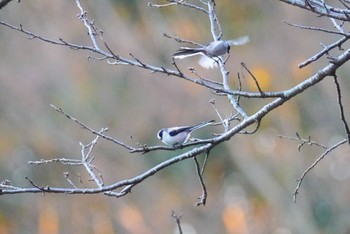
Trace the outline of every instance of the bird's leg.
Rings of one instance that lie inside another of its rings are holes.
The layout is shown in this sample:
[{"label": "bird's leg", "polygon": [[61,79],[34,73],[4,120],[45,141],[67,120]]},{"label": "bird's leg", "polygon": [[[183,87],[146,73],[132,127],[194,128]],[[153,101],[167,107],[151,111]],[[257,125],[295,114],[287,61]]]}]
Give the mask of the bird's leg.
[{"label": "bird's leg", "polygon": [[226,64],[226,63],[230,57],[230,55],[229,53],[226,59],[225,59],[223,63]]},{"label": "bird's leg", "polygon": [[222,62],[224,62],[220,59],[222,58],[216,57],[211,57],[211,60],[212,58],[217,66],[219,65],[219,61]]},{"label": "bird's leg", "polygon": [[179,143],[177,143],[173,145],[173,149],[182,149],[183,148],[183,144]]}]

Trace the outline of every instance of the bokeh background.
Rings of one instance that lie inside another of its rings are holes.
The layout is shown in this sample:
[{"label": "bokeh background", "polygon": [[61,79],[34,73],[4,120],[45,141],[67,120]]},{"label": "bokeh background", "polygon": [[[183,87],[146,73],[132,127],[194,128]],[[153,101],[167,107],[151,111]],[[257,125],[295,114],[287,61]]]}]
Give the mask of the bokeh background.
[{"label": "bokeh background", "polygon": [[[102,195],[74,195],[34,194],[5,195],[0,197],[0,233],[178,233],[175,221],[171,216],[171,211],[181,214],[184,233],[350,233],[350,209],[349,182],[350,170],[349,147],[344,145],[325,158],[307,177],[302,185],[297,203],[293,204],[292,193],[301,174],[324,150],[314,146],[304,146],[298,151],[296,142],[280,138],[279,136],[295,136],[295,132],[329,146],[346,137],[340,120],[334,83],[332,79],[326,79],[268,115],[255,135],[238,135],[211,152],[204,176],[209,194],[206,207],[194,207],[195,202],[201,191],[193,160],[182,161],[158,173],[134,188],[130,194],[119,199]],[[232,111],[226,98],[213,95],[209,90],[177,78],[156,74],[134,67],[108,65],[105,61],[87,60],[88,53],[29,39],[22,34],[1,26],[0,33],[0,180],[10,179],[15,186],[30,187],[26,176],[43,186],[69,186],[62,173],[69,172],[71,178],[77,185],[81,176],[85,186],[93,186],[83,169],[55,164],[36,166],[26,164],[29,160],[48,159],[60,157],[80,158],[80,142],[87,144],[95,137],[52,109],[49,104],[56,105],[96,130],[109,127],[109,135],[135,146],[139,144],[157,145],[156,132],[162,127],[192,124],[218,117],[208,100],[214,99],[221,114],[228,117]],[[305,79],[327,63],[325,58],[303,69],[298,69],[297,65],[321,49],[320,43],[328,44],[336,40],[337,36],[297,29],[286,25],[283,21],[332,29],[331,21],[277,1],[267,0],[217,0],[217,11],[226,39],[249,34],[251,40],[248,45],[232,49],[228,64],[232,87],[237,87],[237,73],[243,71],[239,63],[244,62],[254,73],[265,91],[279,91],[289,88]],[[147,6],[148,1],[134,0],[107,0],[101,1],[83,0],[82,4],[97,27],[104,31],[104,38],[114,52],[127,57],[132,53],[145,62],[160,66],[171,67],[171,55],[181,44],[164,37],[163,32],[205,44],[211,40],[208,17],[204,14],[184,7],[152,8]],[[74,1],[32,1],[12,2],[1,10],[0,19],[16,26],[22,24],[25,29],[52,39],[62,38],[73,43],[91,45],[86,29],[76,16],[79,12]],[[95,163],[103,174],[106,184],[132,177],[167,159],[184,151],[168,152],[154,152],[144,155],[131,154],[117,145],[101,140],[94,151]],[[195,57],[177,63],[183,71],[192,66],[203,76],[220,81],[218,70],[201,70]],[[344,102],[349,99],[348,65],[339,70]],[[259,109],[267,100],[242,100],[242,104],[250,114]],[[224,129],[211,127],[194,135],[198,137],[205,137],[212,132],[220,133]],[[256,90],[252,81],[246,73],[243,83],[245,90]],[[345,104],[347,117],[350,112]]]}]

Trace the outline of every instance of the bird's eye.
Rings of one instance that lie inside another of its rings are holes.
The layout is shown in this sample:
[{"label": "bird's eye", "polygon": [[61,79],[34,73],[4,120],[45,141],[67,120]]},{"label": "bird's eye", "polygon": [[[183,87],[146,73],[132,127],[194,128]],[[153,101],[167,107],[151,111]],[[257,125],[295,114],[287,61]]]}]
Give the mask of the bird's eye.
[{"label": "bird's eye", "polygon": [[228,46],[227,51],[228,54],[230,51],[230,46]]}]

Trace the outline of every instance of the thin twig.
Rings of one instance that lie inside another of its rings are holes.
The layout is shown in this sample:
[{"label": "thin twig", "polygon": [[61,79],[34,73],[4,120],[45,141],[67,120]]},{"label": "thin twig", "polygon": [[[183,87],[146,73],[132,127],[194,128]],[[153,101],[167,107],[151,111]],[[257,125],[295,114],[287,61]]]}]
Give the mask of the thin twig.
[{"label": "thin twig", "polygon": [[182,71],[181,71],[177,65],[176,61],[175,60],[173,56],[172,59],[173,63],[172,63],[176,69],[179,73],[179,74],[183,75]]},{"label": "thin twig", "polygon": [[312,12],[318,14],[318,15],[341,20],[347,21],[349,20],[348,15],[350,14],[350,10],[330,6],[325,4],[320,1],[312,0],[279,0],[282,2],[293,5]]},{"label": "thin twig", "polygon": [[260,95],[264,95],[264,93],[260,87],[259,83],[257,79],[251,71],[247,68],[246,64],[242,62],[241,65],[249,74],[251,76],[255,83],[259,92],[262,94]]},{"label": "thin twig", "polygon": [[[0,188],[4,188],[14,190],[18,190],[22,189],[20,187],[16,187],[12,185],[12,181],[9,180],[5,180],[0,183]],[[0,195],[1,193],[3,191],[0,191]]]},{"label": "thin twig", "polygon": [[[242,91],[242,83],[240,74],[238,73],[237,77],[238,79],[238,91]],[[242,95],[237,95],[237,97],[236,101],[239,103],[241,96]],[[242,72],[243,77],[244,79],[244,75]],[[261,95],[261,92],[260,93]]]},{"label": "thin twig", "polygon": [[340,84],[339,84],[337,75],[335,73],[334,76],[334,80],[336,87],[338,99],[338,103],[340,111],[340,114],[342,122],[343,122],[347,137],[347,140],[350,146],[350,130],[349,126],[345,117],[343,103],[342,105],[342,100]]},{"label": "thin twig", "polygon": [[[64,116],[80,125],[82,128],[87,130],[94,134],[99,136],[105,139],[113,142],[129,150],[133,150],[136,149],[132,147],[127,145],[120,141],[96,131],[88,126],[77,119],[73,117],[65,112],[60,108],[57,107],[52,104],[50,106],[58,112],[64,115]],[[105,128],[104,131],[106,131],[109,129]]]},{"label": "thin twig", "polygon": [[[90,176],[91,178],[96,184],[99,188],[102,188],[104,185],[103,180],[101,176],[99,176],[100,178],[93,172],[94,168],[96,168],[92,163],[93,159],[94,159],[91,155],[93,150],[96,145],[99,138],[99,136],[96,136],[94,140],[87,145],[82,145],[84,144],[80,143],[81,147],[81,157],[82,163],[85,168],[85,169]],[[101,133],[105,130],[103,129],[98,133]],[[87,148],[88,150],[89,151],[85,152]]]},{"label": "thin twig", "polygon": [[41,187],[37,185],[30,179],[28,178],[30,177],[25,177],[26,181],[27,179],[31,185],[36,188],[43,192],[45,192],[50,188],[48,187],[44,187],[46,188],[42,187]]},{"label": "thin twig", "polygon": [[290,26],[298,28],[305,30],[309,30],[322,32],[330,34],[333,34],[345,36],[350,36],[347,34],[343,31],[338,30],[338,31],[331,30],[318,27],[307,26],[296,24],[290,23],[286,21],[284,21],[282,22]]},{"label": "thin twig", "polygon": [[171,6],[180,5],[194,9],[198,10],[204,13],[208,14],[208,11],[205,9],[196,5],[185,2],[187,1],[181,0],[172,0],[171,3],[165,4],[154,4],[149,2],[147,6],[160,8],[164,7],[168,7]]},{"label": "thin twig", "polygon": [[335,19],[331,18],[330,19],[332,22],[334,26],[338,31],[344,35],[346,35],[345,31],[344,30],[341,25],[338,24]]},{"label": "thin twig", "polygon": [[332,151],[341,145],[347,142],[347,139],[344,139],[326,150],[320,157],[316,159],[314,163],[309,166],[303,173],[302,176],[296,181],[298,182],[296,187],[293,193],[293,200],[295,204],[297,197],[298,193],[299,195],[299,190],[303,181],[305,177],[320,161],[327,155]]},{"label": "thin twig", "polygon": [[205,174],[204,173],[205,168],[210,154],[210,150],[208,150],[205,154],[205,156],[202,167],[201,171],[201,175]]},{"label": "thin twig", "polygon": [[172,6],[177,5],[179,4],[176,2],[172,2],[165,4],[154,4],[149,2],[148,5],[150,7],[155,7],[159,8]]},{"label": "thin twig", "polygon": [[89,21],[87,17],[87,12],[85,11],[84,10],[81,5],[80,0],[76,0],[77,7],[79,8],[80,12],[80,13],[78,16],[79,19],[81,19],[85,26],[88,30],[88,35],[89,35],[95,49],[100,52],[103,53],[103,52],[100,48],[97,42],[95,37],[97,34],[96,35],[97,30],[96,29],[93,25],[93,21]]},{"label": "thin twig", "polygon": [[74,166],[81,166],[82,164],[81,160],[74,159],[60,158],[53,158],[55,159],[50,159],[46,160],[42,159],[38,161],[28,161],[28,164],[33,164],[37,165],[46,164],[50,163],[57,162],[67,165]]},{"label": "thin twig", "polygon": [[[207,191],[203,178],[203,173],[202,173],[204,169],[203,169],[205,165],[204,163],[202,170],[200,167],[197,157],[193,157],[194,160],[196,165],[196,170],[202,189],[202,195],[198,197],[198,200],[195,205],[198,206],[202,205],[205,206],[207,197]],[[207,153],[208,155],[208,152]],[[206,164],[206,161],[205,162]]]},{"label": "thin twig", "polygon": [[229,122],[227,118],[224,119],[221,115],[215,104],[215,100],[213,99],[211,99],[210,102],[212,105],[214,109],[220,120],[220,121],[224,128],[225,133],[226,132],[229,130],[230,124],[230,120]]},{"label": "thin twig", "polygon": [[258,120],[256,122],[255,128],[253,130],[245,131],[240,132],[240,134],[246,135],[250,135],[256,133],[260,127],[261,122],[262,121]]},{"label": "thin twig", "polygon": [[298,65],[299,68],[305,67],[306,66],[322,57],[323,55],[327,54],[333,49],[337,47],[339,48],[342,44],[348,40],[348,37],[342,37],[342,38],[335,42],[325,47],[324,48],[324,49],[316,54],[310,58],[299,64]]},{"label": "thin twig", "polygon": [[296,134],[296,139],[295,137],[283,136],[280,135],[279,137],[282,138],[296,141],[300,141],[300,143],[297,148],[299,152],[302,149],[300,148],[306,144],[311,145],[309,146],[315,145],[320,147],[324,149],[327,149],[328,147],[318,142],[314,141],[311,140],[311,136],[308,136],[307,139],[301,137],[297,131]]},{"label": "thin twig", "polygon": [[179,233],[179,234],[183,234],[181,226],[181,221],[180,221],[182,217],[182,215],[183,214],[177,215],[174,210],[172,210],[171,214],[171,218],[172,217],[175,219]]},{"label": "thin twig", "polygon": [[68,182],[73,188],[77,189],[77,185],[76,187],[75,185],[69,177],[69,172],[65,172],[64,175],[64,176]]},{"label": "thin twig", "polygon": [[194,45],[199,47],[203,47],[203,45],[198,43],[191,40],[185,39],[178,37],[172,36],[166,33],[163,33],[163,36],[170,39],[174,39],[177,42],[182,43],[186,43]]}]

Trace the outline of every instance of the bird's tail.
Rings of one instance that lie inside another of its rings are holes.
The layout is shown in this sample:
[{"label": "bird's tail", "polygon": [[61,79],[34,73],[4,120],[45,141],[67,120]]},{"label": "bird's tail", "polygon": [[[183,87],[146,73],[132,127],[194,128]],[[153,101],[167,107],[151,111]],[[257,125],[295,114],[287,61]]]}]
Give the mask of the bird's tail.
[{"label": "bird's tail", "polygon": [[203,48],[195,48],[181,47],[177,52],[173,54],[173,57],[178,59],[182,59],[188,57],[200,54],[203,54]]},{"label": "bird's tail", "polygon": [[209,120],[211,121],[203,122],[190,128],[191,131],[193,131],[206,126],[211,124],[216,121],[214,120]]}]

